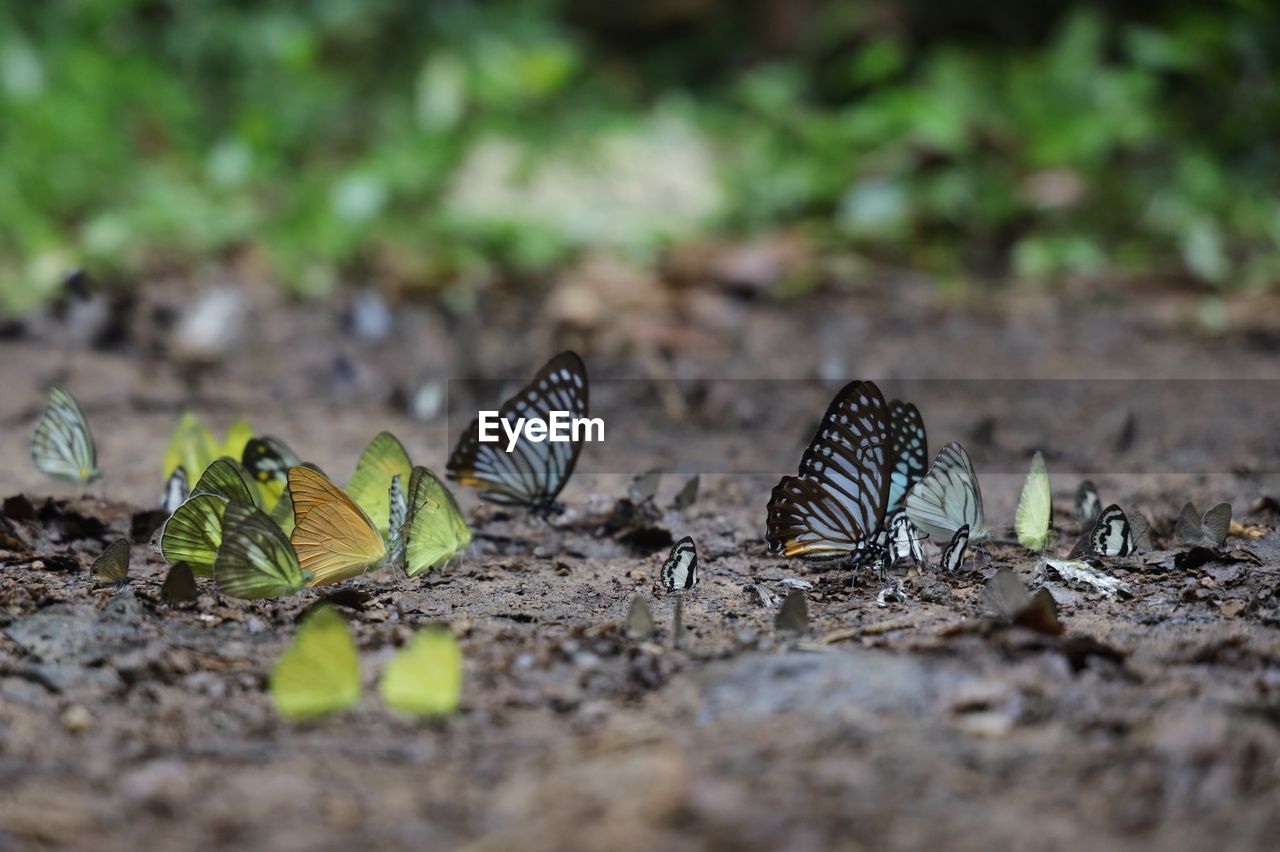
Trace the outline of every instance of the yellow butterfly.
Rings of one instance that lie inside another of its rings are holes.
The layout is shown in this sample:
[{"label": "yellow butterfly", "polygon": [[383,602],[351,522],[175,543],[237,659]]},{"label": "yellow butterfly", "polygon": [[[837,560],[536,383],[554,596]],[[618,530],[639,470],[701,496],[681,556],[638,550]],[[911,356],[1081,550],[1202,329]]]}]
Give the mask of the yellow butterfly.
[{"label": "yellow butterfly", "polygon": [[404,713],[423,716],[444,716],[456,711],[460,701],[463,679],[461,650],[453,634],[445,628],[429,628],[418,632],[407,647],[398,653],[385,667],[380,683],[380,692],[385,704]]},{"label": "yellow butterfly", "polygon": [[188,411],[181,415],[172,435],[164,457],[164,476],[167,480],[179,466],[183,467],[189,478],[198,479],[212,462],[219,457],[226,456],[238,461],[242,456],[246,445],[254,434],[249,423],[242,418],[234,422],[228,431],[225,441],[220,442],[212,431],[200,421],[196,415]]},{"label": "yellow butterfly", "polygon": [[291,535],[291,542],[297,554],[301,569],[312,576],[307,586],[333,584],[380,567],[387,561],[387,549],[381,534],[365,512],[344,492],[322,474],[303,466],[289,468],[287,489],[293,506],[295,526]]},{"label": "yellow butterfly", "polygon": [[329,607],[321,607],[305,619],[298,631],[293,643],[280,658],[271,676],[270,694],[280,714],[290,718],[306,718],[349,708],[359,701],[361,690],[357,649],[343,618]]},{"label": "yellow butterfly", "polygon": [[393,478],[398,475],[402,487],[407,486],[413,469],[406,451],[400,441],[388,432],[383,431],[374,437],[359,459],[355,472],[347,483],[346,491],[368,516],[385,539],[389,532],[389,512],[388,491]]}]

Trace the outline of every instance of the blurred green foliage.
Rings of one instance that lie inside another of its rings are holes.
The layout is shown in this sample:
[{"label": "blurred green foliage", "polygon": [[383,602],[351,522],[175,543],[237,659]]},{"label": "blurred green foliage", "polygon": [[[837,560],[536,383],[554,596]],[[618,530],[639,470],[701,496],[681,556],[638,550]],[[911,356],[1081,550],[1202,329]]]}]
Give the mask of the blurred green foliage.
[{"label": "blurred green foliage", "polygon": [[1267,0],[1153,4],[1127,14],[1106,6],[1056,6],[1032,13],[1032,32],[1002,37],[980,27],[942,27],[925,11],[886,17],[887,2],[808,3],[795,37],[782,47],[763,44],[743,4],[710,0],[670,27],[607,19],[608,8],[565,0],[510,2],[328,0],[258,3],[227,0],[50,0],[0,6],[0,309],[14,313],[41,302],[69,267],[83,265],[116,278],[250,259],[300,294],[325,293],[339,281],[386,277],[404,286],[432,286],[484,277],[497,265],[537,271],[584,247],[603,244],[642,254],[697,235],[800,226],[833,244],[949,275],[1047,280],[1062,274],[1191,274],[1214,285],[1260,287],[1280,281],[1280,15]]}]

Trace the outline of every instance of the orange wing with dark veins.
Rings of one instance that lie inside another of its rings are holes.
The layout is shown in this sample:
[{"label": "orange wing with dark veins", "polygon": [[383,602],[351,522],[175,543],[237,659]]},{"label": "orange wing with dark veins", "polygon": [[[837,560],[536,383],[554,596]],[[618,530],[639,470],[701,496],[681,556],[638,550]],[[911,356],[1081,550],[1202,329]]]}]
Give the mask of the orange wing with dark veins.
[{"label": "orange wing with dark veins", "polygon": [[349,496],[323,475],[304,467],[290,467],[288,485],[295,512],[295,527],[290,539],[303,570],[313,576],[308,586],[326,585],[354,577],[380,566],[386,558],[386,548],[381,536],[371,520]]}]

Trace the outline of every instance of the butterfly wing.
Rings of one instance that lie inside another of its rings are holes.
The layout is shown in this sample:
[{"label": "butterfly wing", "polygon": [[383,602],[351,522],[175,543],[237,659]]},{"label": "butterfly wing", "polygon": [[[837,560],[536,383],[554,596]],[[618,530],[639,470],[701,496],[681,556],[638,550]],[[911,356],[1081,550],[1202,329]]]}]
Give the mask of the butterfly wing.
[{"label": "butterfly wing", "polygon": [[180,506],[153,537],[153,546],[171,565],[181,561],[188,563],[194,573],[201,576],[211,576],[219,547],[222,541],[222,519],[228,503],[223,497],[211,494],[202,494],[190,498]]},{"label": "butterfly wing", "polygon": [[242,459],[247,444],[254,436],[254,432],[248,421],[243,418],[238,418],[229,429],[225,440],[221,446],[219,454],[235,459]]},{"label": "butterfly wing", "polygon": [[1043,550],[1049,545],[1052,503],[1049,479],[1043,455],[1036,451],[1022,490],[1015,517],[1015,531],[1020,544],[1035,553]]},{"label": "butterfly wing", "polygon": [[264,507],[269,511],[273,509],[284,492],[288,478],[288,469],[301,463],[301,459],[281,440],[269,435],[264,435],[248,439],[241,454],[241,462],[251,478],[257,483],[264,496]]},{"label": "butterfly wing", "polygon": [[97,466],[96,447],[86,419],[72,395],[59,386],[53,386],[50,391],[45,410],[37,423],[32,445],[32,458],[37,469],[51,477],[85,485],[100,477],[102,473]]},{"label": "butterfly wing", "polygon": [[170,476],[166,483],[162,505],[164,511],[171,515],[190,495],[189,483],[185,467],[178,466]]},{"label": "butterfly wing", "polygon": [[681,591],[693,589],[699,582],[697,553],[695,543],[691,537],[687,536],[676,542],[662,567],[661,576],[663,586],[669,591]]},{"label": "butterfly wing", "polygon": [[448,630],[437,628],[418,631],[407,647],[394,656],[383,671],[380,683],[380,694],[385,703],[392,708],[401,712],[419,716],[446,716],[456,711],[460,702],[463,678],[461,649],[455,637]]},{"label": "butterfly wing", "polygon": [[[462,484],[480,489],[481,498],[493,503],[523,506],[532,510],[544,511],[550,508],[572,473],[582,447],[582,441],[554,442],[548,440],[537,443],[521,439],[509,453],[503,443],[480,443],[478,418],[462,436],[447,463],[447,475]],[[588,383],[585,365],[576,353],[567,350],[552,358],[526,386],[499,409],[500,418],[514,423],[518,418],[538,418],[549,420],[551,411],[566,411],[574,418],[586,418],[588,414]]]},{"label": "butterfly wing", "polygon": [[1232,515],[1232,506],[1228,503],[1224,502],[1216,505],[1207,511],[1202,518],[1201,527],[1204,536],[1208,543],[1215,549],[1221,547],[1227,536],[1230,526]]},{"label": "butterfly wing", "polygon": [[981,491],[968,454],[959,443],[952,442],[943,447],[926,474],[911,490],[906,497],[905,506],[908,516],[916,527],[937,541],[947,540],[962,526],[969,525],[971,542],[981,543],[990,537],[984,526]]},{"label": "butterfly wing", "polygon": [[1189,500],[1182,508],[1175,527],[1175,539],[1184,546],[1196,546],[1203,542],[1202,517],[1193,504]]},{"label": "butterfly wing", "polygon": [[359,459],[356,470],[347,484],[346,491],[372,521],[381,535],[386,536],[390,527],[389,518],[388,491],[393,476],[399,476],[402,484],[407,483],[411,475],[412,465],[401,442],[388,432],[381,432],[372,440]]},{"label": "butterfly wing", "polygon": [[1145,517],[1139,514],[1135,514],[1129,518],[1131,540],[1133,553],[1147,553],[1153,549],[1152,544],[1150,527]]},{"label": "butterfly wing", "polygon": [[842,558],[863,549],[883,524],[889,489],[889,413],[879,390],[872,382],[851,382],[836,395],[802,458],[798,476],[784,476],[773,490],[768,506],[767,537],[773,552],[813,559]]},{"label": "butterfly wing", "polygon": [[685,483],[675,497],[673,504],[675,509],[682,511],[689,508],[695,504],[699,496],[700,484],[700,476],[695,474]]},{"label": "butterfly wing", "polygon": [[281,714],[289,718],[303,718],[321,715],[355,706],[360,696],[359,662],[355,644],[342,617],[328,607],[322,607],[308,617],[300,627],[293,643],[280,658],[271,676],[270,691],[274,703]]},{"label": "butterfly wing", "polygon": [[205,470],[220,454],[221,448],[214,434],[192,412],[184,411],[181,415],[172,435],[164,459],[164,474],[167,478],[179,466],[184,467],[189,476],[199,477]]},{"label": "butterfly wing", "polygon": [[1101,504],[1096,486],[1089,480],[1083,480],[1078,487],[1075,498],[1075,507],[1077,518],[1082,528],[1089,529],[1096,521],[1101,509]]},{"label": "butterfly wing", "polygon": [[1126,515],[1118,505],[1112,504],[1102,511],[1090,535],[1090,541],[1093,552],[1101,556],[1126,556],[1132,552],[1131,528]]},{"label": "butterfly wing", "polygon": [[126,538],[119,538],[110,544],[92,564],[90,569],[91,577],[95,585],[113,585],[123,583],[128,580],[128,570],[130,562],[130,544]]},{"label": "butterfly wing", "polygon": [[229,502],[236,502],[251,505],[261,505],[261,497],[257,487],[241,464],[230,457],[220,457],[209,464],[192,490],[193,495],[205,494],[218,496]]},{"label": "butterfly wing", "polygon": [[330,584],[354,577],[382,564],[386,556],[385,542],[371,520],[353,500],[323,475],[302,466],[295,466],[289,470],[288,490],[294,506],[295,526],[290,538],[302,569],[313,577],[306,585],[313,586]]},{"label": "butterfly wing", "polygon": [[953,535],[943,552],[941,562],[943,570],[950,572],[956,571],[962,566],[970,539],[970,528],[966,525],[962,525]]},{"label": "butterfly wing", "polygon": [[890,417],[890,444],[891,478],[886,513],[891,515],[900,508],[905,496],[924,473],[928,463],[927,450],[927,437],[922,417],[915,405],[895,399],[889,403]]},{"label": "butterfly wing", "polygon": [[173,605],[194,601],[198,596],[198,590],[191,567],[186,562],[180,562],[172,566],[161,588],[161,598],[166,604]]},{"label": "butterfly wing", "polygon": [[290,542],[276,524],[258,508],[242,503],[231,503],[226,508],[222,524],[222,540],[213,568],[214,579],[220,591],[228,596],[245,599],[269,598],[297,592],[304,587],[304,577],[298,559]]},{"label": "butterfly wing", "polygon": [[471,533],[453,496],[445,485],[429,470],[423,467],[415,467],[410,480],[408,503],[408,518],[403,536],[406,574],[411,577],[425,571],[433,570],[470,545]]}]

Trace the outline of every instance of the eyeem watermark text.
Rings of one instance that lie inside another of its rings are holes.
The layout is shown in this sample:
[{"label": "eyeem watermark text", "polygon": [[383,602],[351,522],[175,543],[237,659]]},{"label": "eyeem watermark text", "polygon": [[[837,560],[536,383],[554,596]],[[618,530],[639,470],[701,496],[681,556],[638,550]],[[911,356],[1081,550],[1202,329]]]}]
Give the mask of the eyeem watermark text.
[{"label": "eyeem watermark text", "polygon": [[604,442],[604,422],[602,418],[575,417],[569,411],[552,411],[549,418],[520,418],[512,420],[502,418],[497,410],[481,410],[478,419],[478,436],[481,443],[497,443],[501,441],[499,426],[507,438],[506,451],[512,452],[523,434],[524,439],[534,443],[546,441],[561,443],[575,442]]}]

